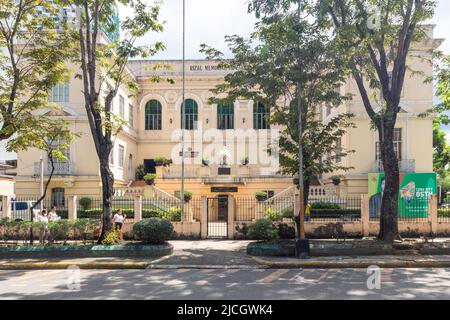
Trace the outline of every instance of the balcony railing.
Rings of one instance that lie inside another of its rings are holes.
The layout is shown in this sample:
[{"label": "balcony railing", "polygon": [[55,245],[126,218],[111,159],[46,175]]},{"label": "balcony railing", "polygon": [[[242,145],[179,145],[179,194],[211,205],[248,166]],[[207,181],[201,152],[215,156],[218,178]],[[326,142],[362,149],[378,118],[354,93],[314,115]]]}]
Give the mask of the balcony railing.
[{"label": "balcony railing", "polygon": [[[54,165],[55,165],[55,169],[53,175],[58,176],[66,176],[75,175],[75,167],[74,163],[68,162],[55,162]],[[50,161],[49,163],[44,164],[44,175],[48,176],[51,172],[52,168]],[[34,174],[38,176],[39,174],[40,176],[40,162],[35,162],[34,165]]]},{"label": "balcony railing", "polygon": [[[400,172],[415,172],[415,160],[400,160],[398,163]],[[383,165],[381,161],[375,161],[373,167],[374,172],[384,172]]]}]

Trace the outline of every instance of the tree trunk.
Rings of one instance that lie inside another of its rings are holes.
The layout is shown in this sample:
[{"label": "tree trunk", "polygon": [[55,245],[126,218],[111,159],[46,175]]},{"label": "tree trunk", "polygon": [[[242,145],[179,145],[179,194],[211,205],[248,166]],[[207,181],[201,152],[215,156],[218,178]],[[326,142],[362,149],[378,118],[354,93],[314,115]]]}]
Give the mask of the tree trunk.
[{"label": "tree trunk", "polygon": [[109,167],[109,153],[105,153],[101,155],[100,164],[100,170],[102,182],[102,201],[103,207],[102,224],[103,224],[101,233],[98,243],[100,243],[105,238],[106,234],[112,230],[112,199],[114,191],[113,189],[114,181],[114,176]]},{"label": "tree trunk", "polygon": [[384,138],[379,140],[383,142],[380,143],[381,157],[385,174],[385,186],[382,201],[380,221],[380,231],[378,238],[386,243],[392,244],[395,240],[399,238],[398,225],[398,201],[399,179],[399,173],[398,160],[394,150],[393,136],[394,132],[394,124],[389,124],[384,126],[383,133],[380,133],[380,139],[383,134]]},{"label": "tree trunk", "polygon": [[309,200],[310,185],[310,181],[307,179],[305,179],[304,184],[304,203],[304,207],[305,209],[307,205]]}]

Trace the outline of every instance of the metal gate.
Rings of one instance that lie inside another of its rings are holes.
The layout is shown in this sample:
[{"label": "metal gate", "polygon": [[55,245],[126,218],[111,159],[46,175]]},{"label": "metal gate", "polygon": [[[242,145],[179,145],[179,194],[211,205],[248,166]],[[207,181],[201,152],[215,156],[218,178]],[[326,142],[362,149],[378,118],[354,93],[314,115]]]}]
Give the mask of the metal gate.
[{"label": "metal gate", "polygon": [[213,198],[208,198],[207,215],[207,236],[210,238],[228,238],[228,196],[220,196]]}]

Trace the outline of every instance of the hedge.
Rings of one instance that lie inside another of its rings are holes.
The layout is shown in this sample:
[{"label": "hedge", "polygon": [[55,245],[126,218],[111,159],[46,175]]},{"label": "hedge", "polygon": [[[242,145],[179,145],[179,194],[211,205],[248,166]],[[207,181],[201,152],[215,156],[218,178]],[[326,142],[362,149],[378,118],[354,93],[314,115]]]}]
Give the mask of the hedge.
[{"label": "hedge", "polygon": [[360,218],[361,216],[361,210],[359,209],[313,209],[312,208],[310,217],[313,218],[328,218],[347,217]]},{"label": "hedge", "polygon": [[438,217],[445,217],[450,218],[450,210],[448,209],[438,209]]},{"label": "hedge", "polygon": [[[161,218],[169,220],[176,222],[181,220],[181,209],[173,207],[175,208],[170,208],[166,211],[159,209],[142,209],[142,217],[143,219],[155,217],[157,218]],[[91,209],[89,210],[78,210],[77,213],[78,218],[100,219],[102,213],[102,209]],[[134,219],[134,209],[123,209],[122,212],[127,218]]]}]

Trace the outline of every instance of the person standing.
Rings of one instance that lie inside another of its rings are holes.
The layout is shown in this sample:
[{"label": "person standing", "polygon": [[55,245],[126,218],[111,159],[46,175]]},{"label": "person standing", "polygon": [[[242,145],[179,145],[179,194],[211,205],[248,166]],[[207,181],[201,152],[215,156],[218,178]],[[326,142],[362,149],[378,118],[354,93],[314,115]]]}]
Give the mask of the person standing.
[{"label": "person standing", "polygon": [[39,240],[40,244],[44,245],[46,240],[48,240],[50,235],[50,233],[48,227],[49,220],[48,215],[46,209],[43,209],[41,213],[37,218],[38,222],[43,223],[43,227],[40,231]]},{"label": "person standing", "polygon": [[113,218],[114,222],[114,230],[116,230],[119,232],[120,240],[123,240],[123,231],[122,233],[123,224],[126,218],[127,217],[123,215],[122,210],[123,209],[118,209]]},{"label": "person standing", "polygon": [[52,222],[61,220],[61,217],[57,214],[56,207],[57,206],[53,206],[52,205],[51,210],[49,214],[49,221]]}]

